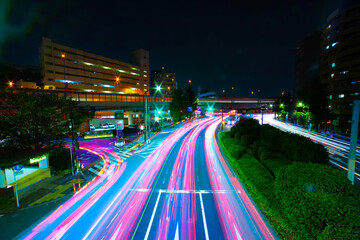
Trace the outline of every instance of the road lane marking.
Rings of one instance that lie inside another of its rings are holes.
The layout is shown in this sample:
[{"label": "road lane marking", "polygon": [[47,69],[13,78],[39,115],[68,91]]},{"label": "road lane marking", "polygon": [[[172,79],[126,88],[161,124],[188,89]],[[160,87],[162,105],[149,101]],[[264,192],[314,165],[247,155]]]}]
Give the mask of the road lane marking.
[{"label": "road lane marking", "polygon": [[149,235],[152,224],[157,208],[158,202],[159,202],[162,191],[160,189],[155,206],[150,220],[146,234],[144,239],[147,240]]},{"label": "road lane marking", "polygon": [[199,193],[200,200],[201,206],[201,210],[203,219],[203,223],[204,227],[205,235],[206,240],[209,240],[207,225],[205,216],[204,205],[203,207],[202,193]]}]

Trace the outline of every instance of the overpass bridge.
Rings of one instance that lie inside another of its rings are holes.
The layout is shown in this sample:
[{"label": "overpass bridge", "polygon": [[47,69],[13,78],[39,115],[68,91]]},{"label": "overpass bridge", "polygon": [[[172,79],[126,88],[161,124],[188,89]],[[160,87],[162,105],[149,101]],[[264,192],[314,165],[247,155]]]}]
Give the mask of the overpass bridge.
[{"label": "overpass bridge", "polygon": [[[64,96],[66,95],[74,101],[78,101],[80,106],[90,106],[93,111],[112,110],[121,109],[125,111],[138,112],[143,112],[145,108],[145,101],[147,101],[149,111],[159,109],[166,112],[169,110],[169,105],[171,101],[171,97],[159,95],[133,95],[105,93],[89,92],[71,92],[52,90],[19,89],[16,90],[31,92],[38,92],[42,91],[46,92],[50,91],[56,93],[60,96]],[[236,110],[239,112],[253,112],[260,111],[261,107],[270,108],[270,105],[274,103],[275,99],[245,98],[199,98],[198,101],[199,105],[204,110],[208,110],[210,107],[214,111],[222,109],[225,110]]]}]

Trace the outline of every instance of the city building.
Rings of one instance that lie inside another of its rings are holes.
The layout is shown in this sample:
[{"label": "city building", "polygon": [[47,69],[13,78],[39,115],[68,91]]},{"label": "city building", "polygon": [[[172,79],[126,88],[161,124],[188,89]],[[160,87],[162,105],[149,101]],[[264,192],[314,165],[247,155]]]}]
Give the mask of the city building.
[{"label": "city building", "polygon": [[315,32],[310,34],[298,43],[296,47],[295,54],[295,65],[294,88],[294,97],[296,98],[309,92],[315,82],[319,80],[319,70],[320,54],[321,36],[321,32]]},{"label": "city building", "polygon": [[151,71],[151,75],[150,79],[152,88],[151,89],[151,95],[156,94],[156,88],[158,85],[161,89],[161,94],[166,95],[171,95],[174,88],[176,88],[176,76],[174,72],[172,72],[168,71],[166,67],[162,66],[160,70],[155,70]]},{"label": "city building", "polygon": [[332,114],[332,126],[335,131],[345,133],[349,132],[351,128],[352,106],[353,101],[360,98],[360,3],[342,11],[336,10],[328,17],[326,26],[322,35],[321,55],[320,76],[320,82],[326,85],[326,90],[329,101],[329,108]]},{"label": "city building", "polygon": [[149,73],[149,52],[142,49],[135,50],[131,55],[132,60],[134,64],[127,63],[79,50],[55,43],[51,39],[43,38],[41,48],[41,68],[43,88],[51,90],[76,91],[98,92],[126,94],[143,94],[148,90],[149,80],[148,71]]}]

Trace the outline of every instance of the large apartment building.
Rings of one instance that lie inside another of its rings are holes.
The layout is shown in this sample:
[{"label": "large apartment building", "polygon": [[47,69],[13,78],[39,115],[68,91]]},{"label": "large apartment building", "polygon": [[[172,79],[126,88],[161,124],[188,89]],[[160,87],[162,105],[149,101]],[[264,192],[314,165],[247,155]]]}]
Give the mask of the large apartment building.
[{"label": "large apartment building", "polygon": [[329,107],[333,116],[332,124],[335,131],[342,132],[349,132],[351,128],[352,104],[355,99],[360,99],[360,6],[359,4],[341,11],[337,10],[328,17],[327,25],[324,30],[322,36],[320,73],[320,81],[325,85],[329,100]]},{"label": "large apartment building", "polygon": [[69,47],[55,43],[51,39],[43,38],[41,48],[41,68],[43,88],[51,90],[76,91],[99,92],[108,93],[131,94],[144,94],[149,88],[149,52],[143,49],[138,49],[131,53],[131,56],[133,64],[123,62]]},{"label": "large apartment building", "polygon": [[319,76],[318,74],[319,70],[320,54],[321,36],[321,32],[315,32],[310,34],[299,42],[296,47],[295,54],[295,65],[294,88],[294,97],[296,98],[308,93],[313,86],[315,82],[319,80]]}]

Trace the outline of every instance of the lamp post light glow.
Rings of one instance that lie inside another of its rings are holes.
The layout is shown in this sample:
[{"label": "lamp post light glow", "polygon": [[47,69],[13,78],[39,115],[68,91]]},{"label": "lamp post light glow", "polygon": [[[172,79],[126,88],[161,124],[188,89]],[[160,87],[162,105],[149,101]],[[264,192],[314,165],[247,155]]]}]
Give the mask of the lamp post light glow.
[{"label": "lamp post light glow", "polygon": [[13,82],[12,81],[8,81],[10,82],[8,83],[10,88],[14,87],[13,86]]},{"label": "lamp post light glow", "polygon": [[157,91],[161,92],[161,86],[159,85],[157,86],[156,87],[156,91]]}]

